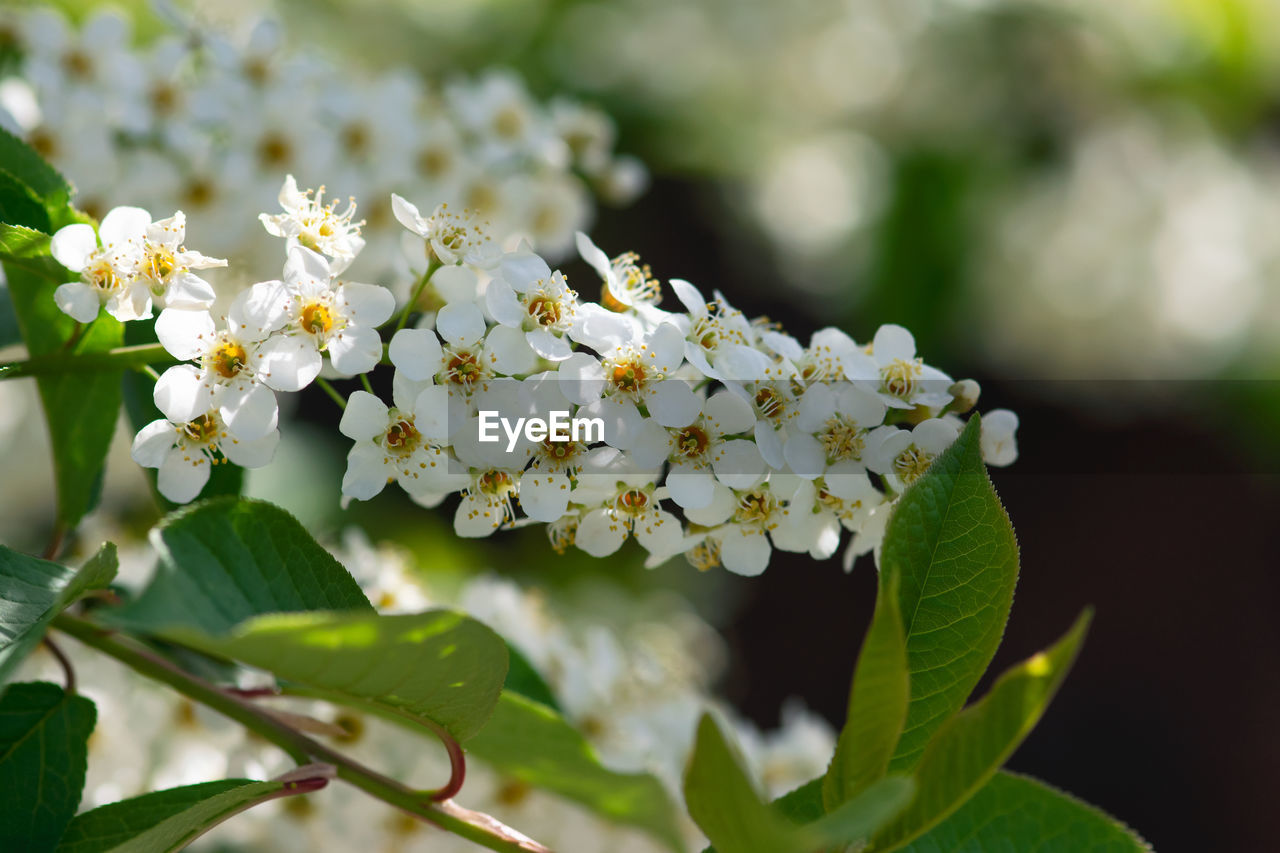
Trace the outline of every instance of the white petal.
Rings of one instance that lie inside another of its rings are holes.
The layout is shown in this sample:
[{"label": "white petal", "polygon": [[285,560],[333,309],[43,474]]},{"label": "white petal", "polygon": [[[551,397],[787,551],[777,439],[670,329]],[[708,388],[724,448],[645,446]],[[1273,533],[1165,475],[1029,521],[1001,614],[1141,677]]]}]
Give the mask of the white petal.
[{"label": "white petal", "polygon": [[413,407],[415,426],[424,437],[443,443],[449,436],[449,418],[450,396],[447,388],[440,386],[432,386],[422,390],[416,398]]},{"label": "white petal", "polygon": [[198,496],[210,477],[211,466],[207,457],[195,452],[185,452],[175,447],[167,456],[159,469],[157,480],[157,488],[164,497],[176,503],[186,503]]},{"label": "white petal", "polygon": [[339,431],[347,437],[358,441],[371,439],[387,430],[389,413],[388,407],[376,396],[367,392],[359,390],[351,394],[343,411],[339,425]]},{"label": "white petal", "polygon": [[525,292],[530,285],[540,280],[551,279],[552,272],[545,260],[531,252],[516,252],[505,255],[502,259],[500,265],[501,276],[510,287],[519,292]]},{"label": "white petal", "polygon": [[671,323],[662,323],[655,328],[648,338],[648,343],[654,362],[658,369],[667,374],[674,372],[684,360],[684,335],[677,326]]},{"label": "white petal", "polygon": [[215,302],[216,294],[212,286],[203,279],[189,272],[183,272],[175,276],[166,289],[164,295],[164,307],[194,310],[207,309]]},{"label": "white petal", "polygon": [[256,283],[236,297],[228,310],[228,322],[239,329],[249,340],[261,340],[267,333],[277,330],[285,324],[291,296],[289,287],[283,282],[276,280]]},{"label": "white petal", "polygon": [[342,285],[338,290],[338,299],[344,303],[345,313],[351,323],[372,328],[383,325],[395,311],[395,298],[389,289],[377,285],[349,282]]},{"label": "white petal", "polygon": [[1016,459],[1018,454],[1015,434],[1019,424],[1017,414],[1007,409],[995,409],[983,415],[981,423],[981,443],[984,460],[987,464],[1001,466],[1012,464]]},{"label": "white petal", "polygon": [[770,361],[765,354],[751,347],[742,344],[726,343],[717,347],[712,359],[716,372],[725,379],[741,381],[753,381],[767,378]]},{"label": "white petal", "polygon": [[712,457],[712,466],[718,480],[728,486],[735,488],[748,488],[756,484],[765,471],[765,463],[755,442],[743,439],[735,439],[723,443],[717,446]]},{"label": "white petal", "polygon": [[654,555],[673,555],[678,552],[685,535],[679,519],[669,512],[659,509],[644,515],[635,522],[634,535],[641,546]]},{"label": "white petal", "polygon": [[485,340],[485,351],[494,357],[494,367],[498,372],[508,375],[520,375],[532,372],[537,366],[537,358],[523,332],[507,326],[493,326]]},{"label": "white petal", "polygon": [[626,527],[620,522],[614,519],[607,510],[599,509],[587,513],[579,524],[575,536],[575,544],[582,550],[595,557],[604,557],[615,553],[627,538],[628,533]]},{"label": "white petal", "polygon": [[602,365],[594,356],[584,352],[577,352],[559,364],[558,373],[562,392],[567,399],[580,405],[587,405],[600,399],[605,385],[605,375]]},{"label": "white petal", "polygon": [[137,434],[132,444],[131,455],[135,462],[144,467],[159,468],[174,445],[176,437],[174,425],[165,419],[158,419],[144,426]]},{"label": "white petal", "polygon": [[501,526],[504,519],[503,510],[490,502],[486,496],[475,494],[469,494],[464,496],[457,509],[454,521],[455,532],[460,536],[466,538],[482,538],[488,536]]},{"label": "white petal", "polygon": [[593,267],[602,279],[607,280],[611,275],[611,263],[606,254],[594,244],[592,240],[584,233],[580,231],[575,234],[577,249],[583,260]]},{"label": "white petal", "polygon": [[154,325],[158,340],[172,356],[184,360],[197,358],[206,352],[214,341],[216,330],[215,322],[208,311],[178,308],[167,308],[160,313]]},{"label": "white petal", "polygon": [[355,445],[348,454],[347,468],[344,474],[341,489],[344,496],[361,500],[368,500],[380,493],[386,485],[390,466],[386,464],[386,457],[382,450],[371,443],[361,443]]},{"label": "white petal", "polygon": [[862,466],[850,460],[846,460],[830,465],[823,478],[827,491],[836,497],[848,501],[879,502],[879,492],[875,489]]},{"label": "white petal", "polygon": [[394,216],[405,228],[421,236],[425,236],[425,228],[418,208],[400,196],[393,193],[391,197]]},{"label": "white petal", "polygon": [[473,303],[464,302],[447,304],[437,313],[436,327],[441,337],[450,344],[456,347],[464,347],[472,345],[484,338],[486,327],[482,311]]},{"label": "white petal", "polygon": [[426,329],[402,329],[395,334],[390,343],[389,356],[394,366],[408,378],[415,381],[425,381],[431,379],[441,368],[443,352],[435,333]]},{"label": "white petal", "polygon": [[373,370],[380,361],[382,354],[382,342],[379,334],[373,327],[349,326],[330,338],[327,348],[333,367],[343,375],[352,376]]},{"label": "white petal", "polygon": [[274,430],[255,440],[244,440],[233,437],[228,437],[220,442],[220,449],[231,462],[246,468],[258,468],[269,464],[273,457],[279,442],[279,433]]},{"label": "white petal", "polygon": [[546,328],[536,328],[526,333],[525,337],[530,347],[538,356],[551,362],[562,362],[571,356],[573,352],[568,340],[555,334]]},{"label": "white petal", "polygon": [[208,412],[211,407],[211,398],[209,390],[201,380],[197,369],[191,365],[177,365],[166,370],[156,382],[153,394],[154,403],[166,417],[175,424],[184,424]]},{"label": "white petal", "polygon": [[700,509],[709,507],[713,499],[715,482],[709,471],[688,466],[679,466],[673,465],[665,481],[672,500],[684,509]]},{"label": "white petal", "polygon": [[567,476],[557,473],[545,473],[532,468],[521,477],[519,497],[521,507],[529,517],[542,522],[553,522],[564,515],[570,495],[570,483]]},{"label": "white petal", "polygon": [[642,469],[657,468],[666,460],[671,450],[671,436],[663,426],[653,419],[646,419],[638,425],[636,437],[631,446],[631,451],[637,465]]},{"label": "white petal", "polygon": [[933,418],[921,422],[912,429],[912,442],[920,449],[930,453],[936,454],[940,453],[952,444],[960,433],[956,424],[948,420]]},{"label": "white petal", "polygon": [[746,528],[730,525],[724,531],[722,535],[720,557],[725,568],[737,574],[745,576],[758,576],[767,568],[771,553],[771,546],[766,536],[760,531],[754,528]]},{"label": "white petal", "polygon": [[916,349],[914,339],[910,332],[902,326],[894,324],[885,324],[878,329],[873,340],[873,354],[876,361],[882,365],[896,359],[909,360],[914,358]]},{"label": "white petal", "polygon": [[708,314],[707,302],[696,286],[682,279],[670,279],[669,283],[675,292],[678,298],[693,318],[698,319],[705,318]]},{"label": "white petal", "polygon": [[92,322],[99,314],[102,304],[96,290],[89,285],[82,282],[73,282],[60,285],[54,292],[54,300],[59,309],[79,322],[84,323]]},{"label": "white petal", "polygon": [[812,435],[808,433],[795,432],[789,435],[784,445],[784,457],[787,464],[794,473],[804,478],[812,480],[822,475],[826,467],[826,454],[820,442]]},{"label": "white petal", "polygon": [[711,502],[704,507],[698,508],[685,508],[685,516],[692,523],[710,527],[725,523],[734,513],[737,506],[737,500],[733,492],[727,487],[716,481],[713,485],[713,494]]},{"label": "white petal", "polygon": [[495,279],[489,283],[485,293],[485,304],[491,316],[500,324],[517,328],[521,327],[527,315],[514,290],[505,280]]},{"label": "white petal", "polygon": [[328,261],[321,255],[304,247],[298,246],[290,249],[284,269],[285,281],[292,285],[318,283],[327,287],[331,277],[331,271]]},{"label": "white petal", "polygon": [[783,452],[783,442],[779,433],[769,422],[758,420],[754,429],[755,442],[761,455],[769,466],[776,469],[781,469],[785,467],[785,458]]},{"label": "white petal", "polygon": [[749,432],[754,428],[755,418],[750,405],[738,395],[728,391],[719,391],[711,396],[704,405],[705,419],[719,435],[728,435]]},{"label": "white petal", "polygon": [[470,302],[476,301],[478,293],[478,281],[476,273],[470,267],[460,266],[446,266],[436,270],[430,280],[430,286],[448,303],[465,301]]},{"label": "white petal", "polygon": [[800,344],[791,336],[784,333],[769,330],[765,330],[760,333],[760,340],[775,353],[792,361],[798,361],[804,357],[804,351]]},{"label": "white petal", "polygon": [[276,429],[278,418],[278,405],[274,393],[264,385],[254,383],[241,388],[228,388],[214,395],[221,416],[227,427],[237,438],[247,441],[254,441],[262,438]]},{"label": "white petal", "polygon": [[700,413],[702,402],[686,381],[678,379],[658,381],[647,401],[650,413],[662,426],[673,427],[684,427],[693,422]]},{"label": "white petal", "polygon": [[318,376],[322,366],[322,358],[310,340],[301,335],[274,335],[263,342],[256,350],[261,362],[258,371],[264,383],[277,391],[292,392],[300,390],[308,385]]},{"label": "white petal", "polygon": [[50,249],[53,256],[60,264],[73,272],[80,272],[85,267],[90,256],[98,250],[98,243],[92,226],[82,223],[76,223],[60,229],[51,237]]},{"label": "white petal", "polygon": [[142,240],[151,221],[151,214],[142,208],[124,206],[114,208],[106,214],[99,227],[99,235],[104,246],[110,246],[122,244],[130,240]]}]

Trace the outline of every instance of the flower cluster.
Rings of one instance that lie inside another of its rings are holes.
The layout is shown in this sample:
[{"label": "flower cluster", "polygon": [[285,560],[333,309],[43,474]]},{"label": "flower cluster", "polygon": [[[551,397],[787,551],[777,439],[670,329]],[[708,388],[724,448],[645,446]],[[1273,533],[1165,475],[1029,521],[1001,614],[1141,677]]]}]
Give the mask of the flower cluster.
[{"label": "flower cluster", "polygon": [[[154,326],[160,342],[180,363],[157,378],[154,401],[164,416],[140,430],[132,447],[135,461],[159,469],[158,488],[179,503],[199,495],[214,465],[225,460],[252,468],[269,462],[278,439],[276,392],[299,391],[320,377],[327,357],[331,376],[353,377],[388,362],[395,368],[390,406],[366,385],[347,399],[338,429],[353,442],[341,490],[346,499],[369,500],[395,481],[417,502],[431,508],[458,494],[453,526],[461,537],[483,537],[501,529],[540,521],[557,551],[574,546],[598,558],[612,554],[633,537],[655,565],[681,553],[700,570],[720,565],[743,576],[764,572],[774,548],[830,558],[850,532],[844,563],[877,548],[893,502],[958,435],[962,415],[977,403],[977,383],[952,379],[917,356],[913,337],[904,327],[885,325],[864,345],[834,327],[816,331],[806,346],[767,320],[749,318],[718,292],[709,300],[687,280],[669,281],[683,311],[662,309],[662,286],[632,252],[611,259],[579,232],[579,252],[599,277],[600,303],[580,299],[566,277],[526,246],[503,252],[473,215],[439,204],[429,216],[396,194],[390,204],[411,239],[420,240],[424,266],[384,350],[382,329],[397,305],[389,288],[339,278],[365,245],[359,224],[288,177],[278,197],[283,213],[261,215],[266,231],[286,240],[283,278],[248,286],[221,313],[211,308],[212,289],[186,270],[211,261],[180,246],[182,213],[155,225],[142,209],[117,208],[103,220],[100,249],[89,225],[70,225],[54,235],[55,252],[86,280],[58,289],[63,310],[81,311],[81,292],[95,300],[77,318],[91,321],[101,300],[121,320],[144,316],[152,300],[164,306]],[[983,422],[983,453],[990,464],[1009,464],[1016,456],[1016,415],[996,410]],[[486,421],[501,419],[507,441],[486,433]],[[573,433],[556,434],[556,416],[573,422]],[[417,308],[418,325],[404,327]]]},{"label": "flower cluster", "polygon": [[[330,65],[312,51],[285,51],[280,27],[264,21],[243,44],[186,22],[140,48],[132,46],[129,21],[114,12],[97,12],[76,28],[49,8],[0,16],[5,44],[16,44],[20,59],[13,77],[0,77],[0,126],[19,135],[77,183],[81,208],[101,218],[121,186],[130,188],[131,202],[149,208],[182,206],[210,249],[252,265],[272,260],[241,213],[247,204],[263,210],[286,171],[315,186],[322,174],[345,193],[382,201],[365,210],[366,239],[394,247],[398,230],[386,200],[393,188],[475,210],[492,223],[496,234],[525,236],[544,253],[561,254],[572,248],[573,233],[591,219],[593,192],[610,201],[626,202],[644,188],[645,171],[636,160],[614,155],[615,128],[603,113],[566,99],[539,104],[513,73],[495,71],[438,85],[406,69],[392,69],[370,79]],[[383,246],[372,257],[391,264],[397,255]]]}]

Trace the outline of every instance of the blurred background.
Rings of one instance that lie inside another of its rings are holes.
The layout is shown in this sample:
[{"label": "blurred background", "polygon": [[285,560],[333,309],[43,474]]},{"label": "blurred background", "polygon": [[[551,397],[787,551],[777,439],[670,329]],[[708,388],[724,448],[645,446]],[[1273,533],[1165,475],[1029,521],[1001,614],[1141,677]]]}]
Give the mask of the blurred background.
[{"label": "blurred background", "polygon": [[[269,10],[286,24],[289,48],[372,70],[411,65],[433,79],[502,65],[520,74],[538,99],[569,94],[600,108],[617,122],[616,149],[649,167],[650,187],[628,206],[599,206],[590,234],[609,255],[636,250],[658,278],[679,277],[722,292],[749,315],[769,315],[800,337],[831,323],[866,341],[881,322],[907,325],[928,362],[983,384],[981,408],[1010,407],[1021,415],[1019,462],[992,475],[1020,536],[1023,575],[996,671],[1053,640],[1088,603],[1098,611],[1086,650],[1048,716],[1010,764],[1098,805],[1136,828],[1160,851],[1280,849],[1271,810],[1280,791],[1280,619],[1280,108],[1280,6],[1270,0],[602,0],[277,0]],[[572,584],[600,574],[634,588],[678,588],[728,637],[730,658],[719,691],[762,727],[775,725],[784,699],[796,694],[834,723],[842,717],[853,657],[868,620],[876,581],[868,559],[846,576],[836,564],[778,552],[762,579],[696,572],[680,560],[646,573],[633,550],[625,561],[553,556],[537,530],[460,544],[445,514],[430,515],[391,494],[341,513],[334,500],[344,464],[327,399],[303,394],[279,461],[251,481],[251,490],[287,506],[321,531],[354,523],[412,546],[427,570],[461,574],[494,567],[526,583]],[[198,12],[216,26],[243,30],[262,7],[231,2]],[[166,15],[133,8],[139,41],[167,30]],[[139,529],[155,520],[149,505],[120,502]],[[4,537],[40,536],[39,519],[5,525]],[[574,259],[563,268],[586,278],[587,266]]]}]

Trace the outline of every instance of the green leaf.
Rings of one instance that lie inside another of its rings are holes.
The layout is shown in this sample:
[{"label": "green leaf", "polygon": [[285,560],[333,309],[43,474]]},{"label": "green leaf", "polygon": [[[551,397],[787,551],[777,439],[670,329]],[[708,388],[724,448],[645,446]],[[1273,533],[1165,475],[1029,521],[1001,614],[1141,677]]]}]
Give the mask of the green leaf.
[{"label": "green leaf", "polygon": [[888,769],[892,771],[912,769],[933,733],[964,704],[993,657],[1007,621],[1018,570],[1018,553],[1012,526],[987,477],[981,454],[979,418],[975,413],[953,445],[936,459],[927,473],[904,493],[888,524],[881,556],[881,593],[892,580],[899,584],[899,602],[906,638],[911,697],[905,726]]},{"label": "green leaf", "polygon": [[4,168],[0,166],[0,221],[9,224],[29,227],[41,231],[49,231],[51,224],[49,215],[44,203],[34,191]]},{"label": "green leaf", "polygon": [[72,190],[65,178],[33,149],[23,141],[7,131],[0,129],[0,162],[11,176],[26,186],[50,209],[68,206]]},{"label": "green leaf", "polygon": [[454,611],[434,610],[419,614],[309,613],[275,614],[255,618],[235,627],[227,636],[215,636],[178,628],[161,635],[198,650],[272,672],[281,679],[307,688],[308,695],[398,715],[428,726],[438,725],[459,741],[473,737],[488,720],[498,699],[507,670],[506,646],[502,639],[484,624]]},{"label": "green leaf", "polygon": [[[122,400],[121,370],[93,371],[38,377],[37,382],[51,438],[57,487],[58,519],[60,526],[70,529],[97,503],[106,457]],[[15,314],[31,357],[65,350],[74,353],[102,352],[122,345],[123,325],[105,313],[85,327],[73,346],[68,347],[78,325],[58,309],[52,296],[58,285],[74,278],[48,255],[48,237],[36,230],[0,224],[0,252]]]},{"label": "green leaf", "polygon": [[672,801],[661,782],[650,774],[614,772],[603,766],[586,740],[553,709],[505,689],[489,722],[467,745],[468,753],[512,778],[531,786],[552,792],[585,806],[597,814],[616,822],[642,828],[674,850],[683,850],[683,844]]},{"label": "green leaf", "polygon": [[163,790],[103,806],[78,815],[70,823],[55,853],[168,853],[182,849],[210,829],[246,809],[281,795],[288,787],[285,782],[229,779]]},{"label": "green leaf", "polygon": [[874,838],[873,850],[894,850],[937,825],[985,785],[1037,723],[1077,655],[1091,616],[1087,610],[1055,645],[1005,672],[983,699],[948,720],[928,744],[916,770],[918,792],[907,811]]},{"label": "green leaf", "polygon": [[729,744],[714,719],[705,713],[698,724],[694,750],[684,779],[684,794],[689,813],[719,853],[802,853],[804,845],[794,826],[763,800],[747,773],[743,760]]},{"label": "green leaf", "polygon": [[374,611],[349,572],[320,546],[296,519],[275,505],[250,499],[219,498],[192,505],[167,517],[150,534],[161,561],[153,579],[134,602],[110,615],[112,621],[142,630],[189,627],[211,635],[224,633],[248,618],[267,613],[324,610]]},{"label": "green leaf", "polygon": [[0,851],[53,851],[78,807],[85,778],[88,739],[95,725],[96,711],[92,702],[46,682],[11,684],[0,695],[0,791],[4,792],[0,816]]},{"label": "green leaf", "polygon": [[823,783],[823,801],[826,809],[831,810],[855,796],[885,774],[905,723],[910,693],[905,635],[898,606],[898,578],[894,577],[879,591],[874,614],[856,664],[845,726],[840,733],[835,753]]},{"label": "green leaf", "polygon": [[825,813],[822,794],[824,777],[818,777],[774,800],[773,804],[776,809],[793,823],[802,824],[811,823],[823,817]]},{"label": "green leaf", "polygon": [[1005,772],[997,774],[957,811],[927,834],[903,848],[908,853],[987,853],[994,850],[1033,850],[1039,853],[1148,853],[1153,849],[1128,828],[1101,811],[1037,781]]},{"label": "green leaf", "polygon": [[519,650],[508,642],[507,644],[509,664],[504,690],[515,693],[559,711],[560,707],[551,689],[542,676]]},{"label": "green leaf", "polygon": [[50,621],[89,589],[105,588],[115,576],[117,565],[115,545],[108,543],[78,571],[47,561],[19,553],[0,544],[0,681],[4,680],[12,671],[40,642]]},{"label": "green leaf", "polygon": [[905,809],[915,793],[915,784],[911,778],[903,775],[891,775],[872,782],[855,795],[818,820],[804,827],[805,834],[817,839],[825,846],[840,846],[864,842]]}]

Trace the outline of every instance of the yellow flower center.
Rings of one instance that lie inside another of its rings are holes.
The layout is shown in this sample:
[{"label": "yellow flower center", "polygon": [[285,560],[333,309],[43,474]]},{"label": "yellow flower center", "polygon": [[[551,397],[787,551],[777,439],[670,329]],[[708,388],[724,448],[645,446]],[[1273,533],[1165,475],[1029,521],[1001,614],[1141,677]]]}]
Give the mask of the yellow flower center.
[{"label": "yellow flower center", "polygon": [[383,445],[385,449],[403,455],[409,454],[420,444],[421,435],[414,425],[413,418],[409,416],[399,420],[388,428],[383,437]]},{"label": "yellow flower center", "polygon": [[331,308],[323,303],[315,302],[304,306],[300,315],[300,324],[303,330],[314,335],[326,335],[334,328],[334,316]]},{"label": "yellow flower center", "polygon": [[687,458],[698,458],[705,452],[710,443],[710,438],[704,430],[694,424],[679,431],[676,435],[676,452]]},{"label": "yellow flower center", "polygon": [[650,499],[647,493],[639,489],[631,489],[620,494],[615,501],[616,509],[621,512],[634,515],[642,513],[647,507]]},{"label": "yellow flower center", "polygon": [[771,493],[761,490],[754,490],[739,497],[737,509],[734,516],[734,520],[740,523],[766,522],[777,508],[777,501]]},{"label": "yellow flower center", "polygon": [[180,428],[183,434],[195,443],[204,444],[209,444],[218,436],[219,428],[218,422],[213,414],[209,413],[201,416],[187,423]]},{"label": "yellow flower center", "polygon": [[913,445],[900,453],[894,460],[894,470],[905,484],[909,484],[915,481],[927,471],[934,459],[934,455],[920,450]]},{"label": "yellow flower center", "polygon": [[238,375],[247,363],[247,353],[243,346],[233,341],[225,341],[217,346],[210,355],[213,370],[224,378],[230,379]]},{"label": "yellow flower center", "polygon": [[888,393],[899,398],[908,398],[914,393],[919,378],[923,372],[921,364],[919,360],[910,361],[902,359],[895,359],[881,368],[881,376],[883,389]]},{"label": "yellow flower center", "polygon": [[826,453],[828,460],[832,462],[844,460],[860,460],[865,446],[863,433],[853,421],[844,415],[837,414],[827,420],[819,439]]},{"label": "yellow flower center", "polygon": [[646,370],[643,364],[634,360],[628,360],[615,363],[610,373],[610,379],[615,388],[625,393],[636,393],[643,387],[647,379]]}]

